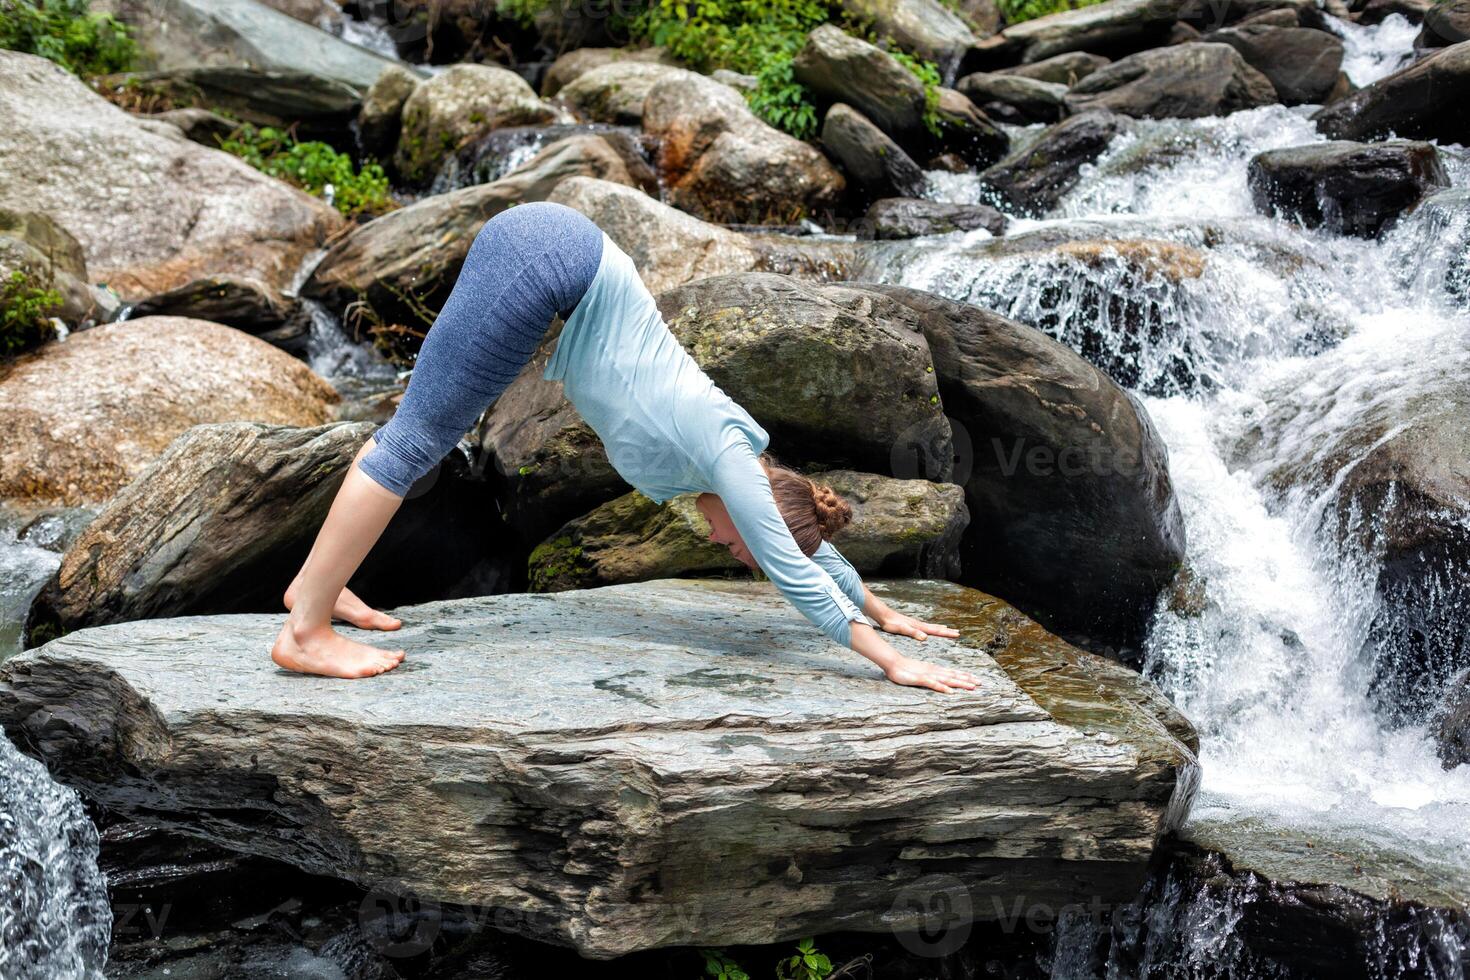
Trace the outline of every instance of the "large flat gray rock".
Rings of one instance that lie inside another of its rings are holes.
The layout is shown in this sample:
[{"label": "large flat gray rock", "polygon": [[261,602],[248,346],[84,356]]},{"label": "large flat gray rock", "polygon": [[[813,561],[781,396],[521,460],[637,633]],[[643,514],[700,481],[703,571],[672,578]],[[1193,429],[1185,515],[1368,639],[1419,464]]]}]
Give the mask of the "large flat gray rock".
[{"label": "large flat gray rock", "polygon": [[1024,903],[1125,902],[1138,890],[1159,835],[1183,821],[1197,782],[1193,728],[1139,675],[1066,645],[1002,602],[945,581],[869,583],[890,605],[961,629],[961,640],[892,638],[899,649],[970,669],[985,680],[976,691],[947,695],[889,684],[867,661],[830,643],[764,582],[665,580],[548,595],[514,594],[401,608],[405,629],[385,640],[410,651],[402,667],[370,681],[335,681],[279,671],[265,656],[281,618],[253,614],[146,621],[80,630],[0,666],[0,720],[13,742],[44,759],[56,777],[129,817],[375,886],[412,889],[425,898],[500,908],[494,923],[601,958],[661,945],[773,942],[838,929],[881,931],[921,927],[937,890],[960,891],[976,919],[995,918]]}]

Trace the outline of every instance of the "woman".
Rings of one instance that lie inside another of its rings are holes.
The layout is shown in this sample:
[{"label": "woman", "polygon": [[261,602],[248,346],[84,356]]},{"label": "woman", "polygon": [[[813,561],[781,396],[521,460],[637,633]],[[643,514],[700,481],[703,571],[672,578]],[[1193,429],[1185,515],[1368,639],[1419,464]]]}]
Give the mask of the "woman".
[{"label": "woman", "polygon": [[630,258],[597,225],[574,209],[547,201],[516,205],[490,219],[477,235],[450,296],[426,337],[396,415],[365,444],[346,475],[309,556],[284,597],[290,614],[272,650],[273,661],[289,670],[339,677],[368,677],[396,667],[404,652],[379,649],[338,635],[330,626],[334,616],[366,629],[397,630],[400,620],[369,608],[345,586],[414,484],[438,464],[528,362],[555,315],[565,323],[542,377],[563,382],[567,398],[601,439],[610,463],[626,481],[659,504],[678,494],[701,491],[696,505],[712,526],[710,537],[751,568],[761,568],[781,593],[828,636],[875,662],[893,682],[948,692],[976,687],[976,677],[965,672],[900,655],[863,620],[859,605],[885,630],[913,637],[959,636],[952,628],[920,622],[891,610],[863,586],[855,571],[822,537],[842,524],[840,499],[785,468],[764,469],[761,455],[770,440],[765,430],[706,376],[669,331]]}]

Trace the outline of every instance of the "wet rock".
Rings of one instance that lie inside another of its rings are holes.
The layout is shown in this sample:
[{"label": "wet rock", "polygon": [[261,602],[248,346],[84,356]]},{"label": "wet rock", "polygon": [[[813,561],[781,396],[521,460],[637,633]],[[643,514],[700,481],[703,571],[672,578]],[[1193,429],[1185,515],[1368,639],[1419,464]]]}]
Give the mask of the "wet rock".
[{"label": "wet rock", "polygon": [[238,158],[188,142],[175,127],[151,123],[121,111],[50,61],[14,52],[0,52],[0,112],[9,122],[0,129],[0,208],[44,212],[82,242],[90,274],[125,296],[149,295],[217,272],[253,276],[280,288],[290,283],[304,255],[342,225],[342,217],[329,205],[259,172]]},{"label": "wet rock", "polygon": [[1065,101],[1067,86],[1014,75],[992,73],[972,73],[959,80],[956,88],[985,112],[989,117],[1016,124],[1027,124],[1035,122],[1055,122],[1068,113]]},{"label": "wet rock", "polygon": [[316,425],[330,420],[338,394],[298,360],[245,333],[213,323],[170,317],[151,317],[104,325],[46,346],[16,361],[0,382],[0,427],[9,434],[0,450],[0,497],[71,505],[102,502],[131,481],[182,431],[199,423],[244,420],[290,425]]},{"label": "wet rock", "polygon": [[403,107],[422,80],[419,75],[397,66],[391,66],[382,72],[364,96],[358,118],[358,143],[364,152],[382,158],[391,157],[396,149],[402,118]]},{"label": "wet rock", "polygon": [[1440,758],[1445,770],[1470,763],[1470,669],[1454,681],[1446,692],[1438,709],[1434,732]]},{"label": "wet rock", "polygon": [[999,73],[1033,79],[1069,87],[1110,62],[1106,57],[1081,51],[1074,51],[1057,55],[1027,64],[1000,69]]},{"label": "wet rock", "polygon": [[155,95],[176,107],[219,109],[246,123],[285,129],[294,126],[299,138],[346,145],[349,126],[358,113],[362,97],[358,90],[344,82],[307,72],[281,72],[229,66],[179,68],[164,72],[142,72],[103,76],[98,84]]},{"label": "wet rock", "polygon": [[364,93],[387,66],[401,63],[345,41],[255,0],[112,0],[118,16],[133,28],[153,68],[167,70],[205,65],[255,68],[263,71],[306,72],[343,82]]},{"label": "wet rock", "polygon": [[263,656],[281,623],[278,615],[152,620],[76,632],[0,666],[0,723],[12,739],[44,760],[55,777],[125,817],[315,871],[436,901],[515,911],[495,924],[599,958],[667,945],[762,943],[839,930],[915,930],[928,919],[902,897],[928,886],[937,860],[980,912],[1025,903],[1123,902],[1137,892],[1159,838],[1186,819],[1199,774],[1195,756],[1158,712],[1165,700],[1137,674],[1068,646],[1004,603],[946,582],[869,583],[892,606],[961,629],[961,640],[892,638],[898,649],[967,668],[985,678],[977,691],[949,697],[894,685],[810,628],[768,583],[665,581],[543,595],[514,594],[399,609],[409,661],[370,683],[324,682],[280,671]]},{"label": "wet rock", "polygon": [[[727,574],[745,569],[723,546],[708,541],[709,527],[694,505],[696,494],[680,495],[660,506],[636,492],[625,494],[565,524],[534,550],[529,559],[531,587],[534,591],[554,591],[691,575]],[[968,520],[961,487],[922,480],[899,480],[848,470],[807,472],[813,479],[830,486],[854,506],[854,522],[831,542],[863,576],[943,578],[959,574],[958,542]]]},{"label": "wet rock", "polygon": [[836,103],[829,108],[824,118],[821,133],[822,144],[841,166],[853,191],[862,198],[873,199],[892,196],[921,197],[928,188],[928,179],[919,165],[890,137],[855,109],[843,103]]},{"label": "wet rock", "polygon": [[581,47],[559,55],[543,76],[539,92],[545,99],[555,96],[566,86],[585,73],[606,64],[627,62],[670,65],[676,67],[682,67],[676,59],[660,46],[644,48],[611,48]]},{"label": "wet rock", "polygon": [[707,220],[749,223],[784,222],[835,209],[846,186],[841,173],[817,150],[756,118],[741,92],[696,73],[663,68],[680,73],[660,79],[649,89],[643,109],[643,130],[658,139],[657,167],[665,182],[667,202]]},{"label": "wet rock", "polygon": [[303,317],[298,304],[290,301],[280,292],[255,279],[222,275],[203,278],[141,301],[131,309],[131,317],[163,316],[184,317],[215,322],[257,335],[281,329],[291,319]]},{"label": "wet rock", "polygon": [[1429,10],[1435,6],[1435,0],[1367,0],[1367,2],[1352,4],[1355,8],[1354,17],[1357,23],[1365,25],[1376,25],[1381,23],[1390,15],[1397,14],[1404,17],[1412,23],[1421,23]]},{"label": "wet rock", "polygon": [[805,237],[771,233],[745,234],[699,219],[660,202],[637,189],[591,178],[573,177],[561,182],[548,199],[574,207],[594,220],[633,259],[646,285],[654,294],[701,277],[748,270],[770,271],[811,279],[844,279],[856,252],[852,242],[840,240],[815,241]]},{"label": "wet rock", "polygon": [[1105,151],[1122,126],[1122,120],[1108,112],[1093,110],[1083,112],[1050,127],[1035,141],[1014,152],[982,173],[982,180],[999,198],[1017,212],[1035,216],[1045,215],[1079,182],[1081,166],[1095,160]]},{"label": "wet rock", "polygon": [[1470,0],[1438,0],[1425,11],[1421,30],[1414,43],[1416,53],[1454,45],[1470,40]]},{"label": "wet rock", "polygon": [[842,0],[842,8],[851,17],[860,22],[871,24],[876,34],[889,40],[905,51],[938,63],[942,76],[976,40],[967,22],[950,8],[935,0]]},{"label": "wet rock", "polygon": [[647,61],[620,60],[609,62],[581,73],[572,81],[559,90],[559,97],[585,118],[594,121],[625,125],[638,125],[642,123],[645,99],[656,83],[671,77],[684,77],[685,69]]},{"label": "wet rock", "polygon": [[523,78],[508,69],[482,64],[457,64],[418,85],[403,105],[401,130],[393,164],[404,180],[418,184],[431,178],[441,162],[466,142],[488,130],[506,126],[573,122],[565,112],[540,100]]},{"label": "wet rock", "polygon": [[965,582],[1009,596],[1054,629],[1073,630],[1100,642],[1130,648],[1141,639],[1156,599],[1176,575],[1185,554],[1185,528],[1169,474],[1167,449],[1140,402],[1080,356],[1037,330],[980,308],[901,286],[863,284],[903,304],[917,314],[931,350],[945,413],[955,430],[956,481],[964,485],[971,521],[961,548]]},{"label": "wet rock", "polygon": [[[473,141],[445,161],[430,188],[431,196],[474,185],[493,182],[507,176],[553,144],[569,140],[568,146],[585,146],[588,151],[600,156],[609,148],[621,159],[631,184],[656,197],[659,193],[658,177],[649,162],[643,139],[636,130],[602,123],[581,123],[564,125],[509,127],[494,130]],[[599,139],[606,147],[583,142],[589,137]]]},{"label": "wet rock", "polygon": [[991,71],[1005,66],[1037,62],[1062,54],[1079,51],[1112,57],[1129,54],[1165,43],[1178,17],[1181,4],[1176,0],[1107,0],[1101,3],[1031,19],[1007,27],[999,34],[978,42],[966,55],[960,66],[961,75],[976,71]]},{"label": "wet rock", "polygon": [[1444,143],[1470,143],[1470,47],[1470,41],[1464,41],[1435,52],[1319,110],[1312,118],[1319,130],[1331,139],[1366,140],[1383,138],[1391,134],[1403,138],[1434,140]]},{"label": "wet rock", "polygon": [[383,321],[416,324],[421,331],[429,328],[414,307],[437,310],[447,297],[478,231],[490,217],[521,201],[543,200],[570,175],[589,175],[613,181],[632,181],[620,156],[596,136],[580,136],[552,143],[521,167],[497,181],[428,197],[361,225],[335,243],[317,265],[302,289],[302,296],[323,300],[337,310],[363,299]]},{"label": "wet rock", "polygon": [[1334,232],[1374,239],[1403,212],[1417,205],[1427,192],[1449,186],[1449,179],[1435,147],[1430,143],[1399,140],[1370,144],[1336,141],[1265,151],[1252,158],[1247,173],[1255,209],[1264,214],[1281,216],[1310,228],[1324,227]]},{"label": "wet rock", "polygon": [[34,211],[0,210],[0,282],[8,283],[16,272],[22,273],[33,288],[53,290],[61,295],[61,303],[48,313],[75,327],[109,319],[121,305],[108,290],[90,285],[82,246],[65,228],[45,215]]},{"label": "wet rock", "polygon": [[1232,46],[1201,41],[1141,52],[1106,66],[1084,78],[1071,89],[1067,102],[1075,113],[1096,107],[1141,118],[1193,118],[1221,115],[1277,102],[1276,90],[1268,78],[1250,66]]},{"label": "wet rock", "polygon": [[1207,42],[1228,44],[1236,49],[1248,64],[1266,76],[1272,83],[1281,102],[1286,105],[1323,104],[1338,85],[1344,53],[1343,41],[1327,32],[1295,27],[1278,27],[1258,23],[1215,31],[1205,36]]},{"label": "wet rock", "polygon": [[[281,596],[307,554],[350,463],[376,427],[360,422],[301,428],[238,422],[195,426],[187,430],[101,510],[66,553],[57,572],[34,601],[28,621],[30,635],[52,636],[93,625],[158,617],[244,611],[282,611]],[[450,595],[479,594],[508,577],[508,559],[488,544],[497,538],[498,516],[483,506],[483,489],[460,479],[462,465],[450,460],[417,484],[351,584],[370,601],[394,603]]]},{"label": "wet rock", "polygon": [[936,111],[939,130],[938,135],[931,134],[915,143],[921,159],[953,152],[972,167],[979,168],[989,165],[1004,155],[1009,149],[1009,137],[993,123],[988,116],[967,97],[954,89],[939,87]]},{"label": "wet rock", "polygon": [[888,198],[874,203],[868,210],[859,232],[860,237],[880,240],[913,238],[921,236],[984,229],[997,236],[1003,234],[1008,220],[1004,214],[986,205],[955,204],[908,198]]}]

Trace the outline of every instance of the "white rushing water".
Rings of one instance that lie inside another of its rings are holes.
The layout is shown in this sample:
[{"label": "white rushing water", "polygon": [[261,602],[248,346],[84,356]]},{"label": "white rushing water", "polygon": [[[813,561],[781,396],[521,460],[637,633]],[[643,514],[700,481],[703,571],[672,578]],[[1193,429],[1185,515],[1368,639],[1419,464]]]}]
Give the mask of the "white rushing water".
[{"label": "white rushing water", "polygon": [[[1208,598],[1201,615],[1179,615],[1160,605],[1147,645],[1145,668],[1201,731],[1202,787],[1189,825],[1259,833],[1324,845],[1389,881],[1415,882],[1428,895],[1470,896],[1470,766],[1442,770],[1423,706],[1397,715],[1373,700],[1372,626],[1379,615],[1378,558],[1355,532],[1377,533],[1371,513],[1344,529],[1332,501],[1341,482],[1369,449],[1430,416],[1461,408],[1470,365],[1470,236],[1465,213],[1421,208],[1375,242],[1310,231],[1256,213],[1246,185],[1247,162],[1262,150],[1323,140],[1308,119],[1314,108],[1272,106],[1220,118],[1139,122],[1116,140],[1046,220],[1016,220],[1003,240],[962,233],[884,247],[872,269],[890,269],[893,280],[993,308],[1042,328],[1087,355],[1140,394],[1165,443],[1188,532],[1189,565]],[[1399,16],[1376,28],[1343,25],[1350,75],[1361,84],[1394,70],[1415,32]],[[984,200],[976,179],[931,173],[938,199]],[[1451,570],[1436,598],[1470,616],[1470,584]],[[1454,188],[1470,187],[1470,168],[1461,147],[1440,148]],[[1105,243],[1100,257],[1054,247],[1057,240]],[[1039,248],[1015,250],[1013,238],[1043,232]],[[1140,251],[1138,241],[1187,246],[1177,257],[1161,244]],[[1370,445],[1354,444],[1358,427],[1374,435]]]}]

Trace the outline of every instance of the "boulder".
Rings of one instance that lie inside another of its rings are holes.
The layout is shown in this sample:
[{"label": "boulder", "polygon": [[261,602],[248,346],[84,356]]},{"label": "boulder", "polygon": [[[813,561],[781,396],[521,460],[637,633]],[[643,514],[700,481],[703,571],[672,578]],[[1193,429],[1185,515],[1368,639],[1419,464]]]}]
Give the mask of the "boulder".
[{"label": "boulder", "polygon": [[1068,86],[1010,74],[976,72],[966,76],[957,83],[957,90],[967,97],[991,118],[1020,125],[1038,122],[1048,123],[1057,121],[1068,113],[1065,98]]},{"label": "boulder", "polygon": [[840,239],[814,241],[807,237],[768,233],[744,234],[701,220],[657,200],[638,189],[589,177],[572,177],[562,181],[547,199],[573,207],[595,221],[634,261],[644,282],[653,294],[698,278],[741,271],[769,271],[811,279],[844,279],[857,253],[852,242]]},{"label": "boulder", "polygon": [[1264,74],[1272,83],[1281,102],[1286,105],[1323,104],[1339,85],[1344,52],[1343,41],[1324,31],[1295,27],[1280,27],[1256,23],[1223,29],[1205,35],[1205,40],[1212,43],[1223,43],[1235,48],[1249,65]]},{"label": "boulder", "polygon": [[981,178],[987,188],[1016,213],[1040,217],[1055,207],[1080,179],[1080,167],[1100,157],[1123,127],[1123,120],[1109,112],[1093,110],[1082,112],[1048,128],[1034,141],[1015,151],[982,173]]},{"label": "boulder", "polygon": [[336,241],[317,265],[302,288],[302,296],[323,300],[337,310],[364,299],[380,317],[427,327],[413,308],[416,304],[437,311],[447,297],[478,231],[492,216],[519,202],[545,199],[569,175],[588,175],[612,181],[632,181],[619,155],[597,136],[580,136],[553,143],[511,174],[491,183],[431,196],[360,225]]},{"label": "boulder", "polygon": [[[805,282],[786,275],[753,272],[709,275],[656,293],[661,313],[676,338],[714,382],[751,413],[770,434],[774,453],[814,464],[888,472],[918,446],[932,458],[926,479],[946,480],[949,470],[949,439],[924,341],[906,308],[864,290]],[[541,377],[560,328],[553,327],[526,367],[498,399],[481,428],[481,448],[493,457],[500,484],[500,505],[512,525],[533,541],[540,541],[559,526],[630,489],[610,465],[600,441],[565,398],[561,384]],[[780,373],[769,370],[772,362],[786,365]]]},{"label": "boulder", "polygon": [[141,301],[130,310],[130,317],[166,316],[191,318],[219,323],[257,336],[280,330],[293,320],[304,320],[306,316],[298,304],[256,279],[223,275],[203,278]]},{"label": "boulder", "polygon": [[1145,51],[1114,62],[1085,77],[1073,87],[1066,101],[1074,112],[1097,108],[1141,118],[1193,118],[1221,115],[1277,102],[1277,92],[1268,78],[1250,66],[1234,48],[1226,44],[1199,42]]},{"label": "boulder", "polygon": [[843,103],[835,103],[826,111],[820,135],[823,147],[841,166],[855,195],[860,199],[873,199],[892,196],[921,197],[928,190],[928,179],[923,170],[895,141],[855,109]]},{"label": "boulder", "polygon": [[1452,683],[1442,699],[1436,718],[1434,733],[1442,765],[1447,770],[1470,762],[1470,670],[1466,670]]},{"label": "boulder", "polygon": [[657,166],[664,181],[667,202],[707,220],[752,224],[788,222],[835,209],[846,186],[841,173],[815,148],[766,124],[753,113],[741,92],[701,75],[679,69],[659,69],[667,74],[649,88],[641,115],[644,131],[658,140]]},{"label": "boulder", "polygon": [[[348,466],[375,426],[359,421],[302,428],[238,422],[194,426],[179,436],[140,475],[107,504],[65,553],[59,568],[32,605],[27,627],[33,641],[90,626],[156,617],[243,611],[280,612],[282,594],[308,553]],[[483,506],[483,488],[459,479],[452,459],[416,486],[351,583],[359,593],[378,603],[477,593],[507,579],[506,556],[494,547],[499,516]]]},{"label": "boulder", "polygon": [[1374,239],[1404,211],[1415,207],[1428,192],[1449,186],[1449,179],[1434,144],[1395,139],[1387,142],[1367,144],[1347,141],[1330,141],[1261,152],[1251,159],[1248,170],[1248,182],[1256,209],[1264,214],[1281,216],[1310,228],[1324,227],[1333,232]]},{"label": "boulder", "polygon": [[542,76],[540,92],[543,98],[551,98],[581,75],[598,67],[611,63],[630,62],[668,65],[682,67],[676,59],[660,46],[644,48],[611,48],[581,47],[566,52],[555,59]]},{"label": "boulder", "polygon": [[177,108],[203,108],[221,111],[243,122],[284,129],[293,127],[301,140],[323,140],[336,145],[348,145],[349,126],[361,107],[361,92],[343,82],[307,72],[282,72],[230,66],[203,66],[151,72],[140,72],[103,76],[95,84],[154,97]]},{"label": "boulder", "polygon": [[905,51],[937,63],[943,76],[948,72],[967,48],[977,41],[966,21],[949,7],[937,0],[842,0],[841,7],[848,16],[858,23],[869,24],[877,35],[890,41]]},{"label": "boulder", "polygon": [[1382,23],[1388,16],[1398,14],[1413,23],[1421,23],[1428,11],[1435,6],[1435,0],[1366,0],[1366,2],[1352,4],[1356,9],[1353,17],[1360,25],[1376,25]]},{"label": "boulder", "polygon": [[203,108],[187,107],[147,114],[145,118],[151,121],[163,122],[177,127],[184,136],[193,142],[212,148],[218,148],[221,142],[237,129],[239,123],[216,112]]},{"label": "boulder", "polygon": [[139,474],[182,431],[199,423],[244,420],[290,425],[318,425],[331,419],[338,396],[332,387],[296,359],[237,330],[208,322],[170,317],[149,317],[104,325],[48,345],[17,360],[0,381],[0,428],[9,435],[0,448],[0,498],[78,505],[105,501]]},{"label": "boulder", "polygon": [[1441,143],[1470,143],[1470,41],[1464,41],[1437,51],[1319,110],[1312,118],[1319,130],[1331,139],[1365,140],[1378,139],[1391,134],[1404,138],[1435,140]]},{"label": "boulder", "polygon": [[1079,51],[1112,57],[1134,53],[1166,42],[1179,16],[1181,0],[1105,0],[1099,3],[1031,19],[1006,27],[1001,33],[979,42],[967,52],[959,67],[961,75],[976,71],[991,71],[1005,66],[1037,62],[1062,54]]},{"label": "boulder", "polygon": [[382,72],[364,96],[358,118],[358,143],[365,153],[382,158],[391,157],[396,149],[402,121],[403,107],[422,80],[419,75],[399,66],[391,66]]},{"label": "boulder", "polygon": [[57,291],[61,298],[60,305],[46,313],[75,326],[110,318],[118,309],[118,302],[107,290],[90,285],[82,246],[67,230],[47,216],[38,212],[0,210],[0,283],[9,283],[15,273],[21,272],[33,288]]},{"label": "boulder", "polygon": [[7,121],[0,132],[0,208],[43,212],[68,229],[82,244],[90,275],[128,296],[149,295],[215,272],[254,276],[280,288],[290,284],[304,256],[343,224],[334,208],[252,168],[240,158],[190,142],[174,127],[139,119],[108,103],[75,77],[45,59],[0,50],[0,113]]},{"label": "boulder", "polygon": [[876,202],[868,209],[859,231],[859,237],[881,240],[909,238],[983,229],[997,236],[1003,234],[1008,220],[1004,214],[986,205],[948,203],[909,198],[888,198]]},{"label": "boulder", "polygon": [[1063,85],[1069,87],[1110,62],[1106,57],[1081,51],[1074,51],[1060,54],[1031,63],[1000,69],[998,73],[1018,76]]},{"label": "boulder", "polygon": [[830,23],[814,28],[792,62],[794,79],[811,90],[820,107],[839,102],[850,105],[900,144],[905,145],[921,137],[925,105],[924,87],[916,76],[885,51],[845,32]]},{"label": "boulder", "polygon": [[403,179],[412,183],[423,183],[432,177],[441,162],[467,141],[491,129],[504,126],[531,125],[573,121],[566,113],[541,100],[521,76],[507,69],[483,64],[456,64],[416,86],[402,106],[402,126],[393,164]]},{"label": "boulder", "polygon": [[1435,49],[1455,45],[1470,40],[1470,0],[1438,0],[1425,10],[1421,30],[1414,43],[1415,51],[1421,53]]},{"label": "boulder", "polygon": [[636,126],[642,123],[645,99],[657,83],[671,77],[683,77],[686,73],[684,69],[654,62],[628,60],[612,61],[584,72],[559,90],[559,99],[569,105],[582,117],[593,121]]},{"label": "boulder", "polygon": [[336,37],[255,0],[110,0],[118,16],[134,30],[152,67],[165,70],[206,65],[256,68],[262,71],[307,72],[346,83],[361,93],[368,89],[387,66],[402,63]]},{"label": "boulder", "polygon": [[[565,524],[534,549],[528,562],[531,590],[548,592],[690,575],[727,574],[745,569],[724,546],[708,541],[709,527],[694,505],[696,494],[679,495],[660,506],[637,492],[622,495]],[[863,576],[943,578],[960,574],[958,544],[968,519],[961,487],[922,480],[898,480],[847,469],[808,473],[840,494],[854,507],[854,521],[831,542]]]},{"label": "boulder", "polygon": [[991,121],[989,117],[967,97],[954,89],[939,87],[935,113],[939,133],[927,133],[916,141],[914,151],[924,158],[950,154],[956,155],[971,167],[979,168],[989,165],[1005,155],[1010,145],[1009,137]]},{"label": "boulder", "polygon": [[952,480],[964,486],[971,522],[962,544],[963,581],[1007,596],[1052,628],[1078,632],[1099,643],[1114,645],[1130,660],[1144,634],[1156,599],[1174,577],[1185,555],[1185,528],[1169,472],[1167,449],[1140,402],[1081,356],[1039,331],[975,306],[903,286],[863,283],[860,288],[885,295],[910,309],[928,342],[946,416],[954,430],[956,461]]},{"label": "boulder", "polygon": [[1000,919],[1016,904],[1124,903],[1138,891],[1159,840],[1187,818],[1199,778],[1188,723],[1138,674],[1069,646],[1000,601],[943,581],[869,583],[890,604],[923,619],[954,624],[961,639],[892,637],[899,650],[965,668],[984,678],[978,690],[947,696],[887,683],[871,665],[826,641],[767,583],[667,580],[545,595],[512,594],[397,609],[406,624],[391,640],[410,651],[403,667],[367,682],[326,681],[280,671],[264,656],[280,626],[280,615],[238,615],[118,624],[77,632],[0,665],[0,724],[13,742],[44,761],[54,777],[120,816],[418,900],[505,910],[494,924],[601,959],[659,946],[767,943],[834,931],[915,931],[934,924],[934,891],[965,901],[978,919]]}]

